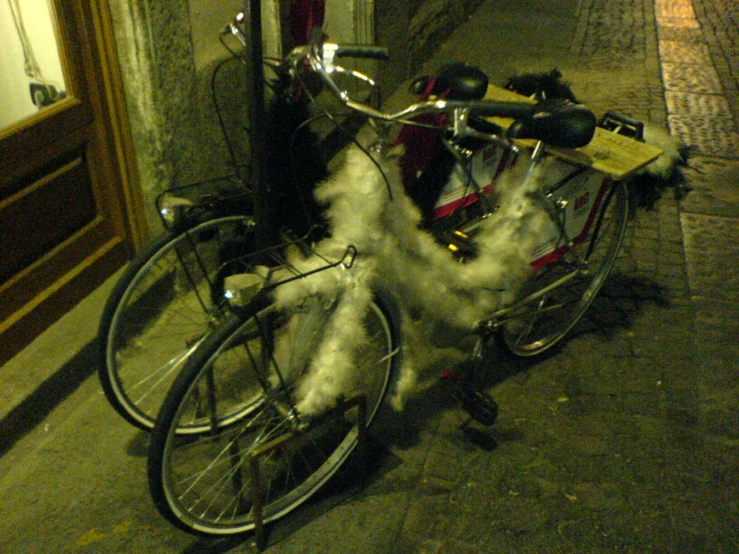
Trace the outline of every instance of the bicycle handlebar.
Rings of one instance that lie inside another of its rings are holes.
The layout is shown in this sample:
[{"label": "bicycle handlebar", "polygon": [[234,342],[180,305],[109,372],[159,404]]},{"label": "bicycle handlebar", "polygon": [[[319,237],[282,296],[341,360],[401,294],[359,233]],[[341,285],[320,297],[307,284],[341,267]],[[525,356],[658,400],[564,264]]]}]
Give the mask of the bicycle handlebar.
[{"label": "bicycle handlebar", "polygon": [[348,108],[365,114],[376,119],[399,122],[429,113],[444,113],[449,114],[459,110],[467,110],[469,115],[476,115],[488,117],[500,117],[519,118],[530,117],[536,113],[536,105],[529,103],[486,101],[433,100],[415,103],[395,113],[385,113],[359,102],[348,99],[345,104]]},{"label": "bicycle handlebar", "polygon": [[389,52],[387,48],[378,46],[364,45],[336,45],[335,53],[336,57],[345,57],[384,60],[389,60]]},{"label": "bicycle handlebar", "polygon": [[504,138],[495,133],[488,133],[469,127],[470,116],[512,118],[515,122],[506,132],[505,137],[534,139],[556,147],[577,148],[587,145],[593,138],[597,124],[596,116],[585,107],[565,102],[552,101],[533,104],[529,102],[511,102],[488,100],[453,100],[439,99],[415,103],[395,113],[387,113],[353,99],[335,83],[330,74],[345,71],[332,63],[340,51],[368,56],[385,55],[385,50],[375,47],[347,47],[344,51],[340,45],[322,43],[318,32],[318,39],[304,51],[312,69],[317,73],[329,90],[349,109],[378,120],[398,123],[419,124],[411,120],[423,114],[446,114],[452,117],[442,125],[453,131],[455,137],[473,137],[510,146]]},{"label": "bicycle handlebar", "polygon": [[474,101],[446,100],[441,99],[415,103],[395,113],[384,112],[353,99],[335,83],[331,75],[342,70],[333,64],[334,58],[341,56],[380,59],[388,59],[388,51],[384,47],[353,45],[347,46],[330,43],[323,43],[319,37],[312,45],[297,48],[290,56],[301,59],[308,59],[312,69],[318,74],[324,83],[347,108],[375,119],[390,122],[402,122],[420,115],[431,113],[444,113],[449,114],[464,111],[469,115],[493,117],[527,118],[533,116],[536,111],[536,105],[526,102],[506,102],[478,100]]},{"label": "bicycle handlebar", "polygon": [[[388,48],[370,45],[343,45],[324,42],[320,29],[314,29],[310,44],[294,48],[280,63],[273,59],[264,61],[278,73],[291,75],[293,79],[299,79],[303,72],[299,69],[304,60],[308,61],[312,70],[317,73],[324,84],[340,101],[346,108],[381,121],[402,123],[421,115],[433,113],[454,115],[454,127],[457,132],[467,133],[467,121],[470,116],[521,118],[532,118],[537,112],[537,105],[526,102],[509,102],[478,100],[437,100],[414,103],[395,113],[384,112],[362,102],[352,99],[348,92],[340,88],[331,76],[335,73],[350,73],[372,83],[371,79],[356,72],[350,72],[333,63],[336,58],[345,57],[384,60],[389,59]],[[246,37],[241,27],[244,18],[239,14],[221,32],[233,34],[246,47]]]}]

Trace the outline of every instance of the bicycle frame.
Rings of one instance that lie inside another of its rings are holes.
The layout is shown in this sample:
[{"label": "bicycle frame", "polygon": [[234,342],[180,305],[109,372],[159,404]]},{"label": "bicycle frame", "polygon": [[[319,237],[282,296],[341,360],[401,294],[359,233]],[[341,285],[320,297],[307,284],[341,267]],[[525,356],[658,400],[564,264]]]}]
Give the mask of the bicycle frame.
[{"label": "bicycle frame", "polygon": [[[549,224],[541,230],[531,253],[531,269],[536,272],[561,259],[564,254],[574,251],[584,241],[595,222],[596,215],[614,182],[609,176],[591,168],[577,166],[556,158],[551,158],[539,187],[534,196],[549,216]],[[482,148],[470,156],[466,168],[458,163],[453,170],[450,180],[444,189],[434,210],[433,231],[435,225],[443,230],[447,219],[478,203],[484,204],[476,219],[480,220],[489,215],[489,199],[494,197],[496,181],[516,163],[520,163],[521,151],[506,145],[493,144]],[[528,305],[587,270],[587,263],[580,262],[571,273],[554,283],[529,295],[513,305],[502,309],[492,314],[485,327],[497,327],[510,320],[527,314],[520,312],[521,307]],[[543,159],[540,142],[531,155],[526,179],[530,178]],[[462,225],[462,230],[469,230],[469,226]],[[515,312],[519,312],[515,317],[508,317]],[[474,217],[470,224],[476,224]]]},{"label": "bicycle frame", "polygon": [[[382,58],[385,54],[375,47],[352,46],[348,47],[325,43],[319,38],[317,42],[294,49],[280,64],[269,63],[280,74],[290,78],[294,86],[299,86],[307,67],[321,79],[325,89],[334,96],[348,109],[368,117],[375,125],[381,138],[376,148],[379,152],[388,146],[386,128],[395,125],[419,125],[417,117],[427,114],[444,117],[438,127],[451,135],[443,140],[458,162],[434,209],[430,231],[464,230],[492,213],[496,181],[515,164],[523,162],[523,151],[519,144],[498,134],[478,131],[470,120],[476,117],[528,118],[537,112],[537,106],[525,98],[498,100],[449,100],[442,98],[423,99],[395,113],[387,113],[355,100],[334,81],[332,75],[348,72],[334,62],[341,55],[359,57]],[[567,253],[574,252],[587,235],[613,181],[609,175],[596,169],[547,155],[549,163],[545,177],[533,195],[549,217],[549,224],[544,226],[531,253],[531,268],[536,272],[558,261]],[[548,292],[587,270],[587,264],[579,261],[571,275],[524,299],[514,307],[491,314],[491,321],[505,321],[516,308],[536,300]],[[532,149],[526,179],[530,179],[545,158],[543,142],[537,141]],[[472,152],[458,145],[466,138],[480,141],[486,145]],[[232,24],[227,30],[244,41],[239,26]],[[368,77],[352,72],[353,76],[371,84],[375,83]],[[465,220],[467,208],[474,208],[475,214]],[[462,214],[460,221],[453,217]]]},{"label": "bicycle frame", "polygon": [[[424,99],[396,113],[385,113],[353,99],[332,80],[331,74],[347,73],[333,62],[340,55],[375,58],[385,55],[376,47],[325,45],[320,42],[293,50],[276,69],[294,89],[301,86],[308,65],[346,109],[368,116],[379,128],[380,142],[368,147],[359,144],[347,153],[347,163],[335,178],[321,183],[312,196],[326,207],[328,233],[295,242],[281,236],[277,246],[253,253],[245,260],[249,273],[228,275],[225,294],[238,309],[196,349],[168,395],[155,425],[149,464],[149,481],[158,509],[181,529],[225,535],[255,528],[259,534],[265,521],[282,517],[317,492],[362,440],[365,426],[381,406],[394,372],[401,369],[402,340],[396,311],[383,306],[382,296],[396,294],[403,310],[441,319],[478,335],[472,362],[454,382],[463,408],[478,422],[491,427],[497,416],[497,405],[491,396],[476,389],[474,375],[482,367],[483,347],[496,329],[519,317],[531,320],[504,326],[501,335],[512,353],[526,357],[545,351],[567,334],[586,312],[612,268],[627,229],[628,197],[621,178],[581,159],[602,160],[603,151],[575,156],[545,154],[544,142],[520,143],[510,138],[533,137],[574,150],[591,139],[596,121],[586,108],[559,111],[557,105],[539,106],[524,100],[503,101]],[[392,149],[384,128],[393,124],[424,126],[431,122],[454,159],[436,158],[445,169],[457,164],[429,219],[423,221],[410,196],[404,198],[398,147]],[[448,234],[458,234],[472,247],[452,257],[437,243]],[[475,125],[469,118],[515,118],[514,129],[509,135],[502,126]],[[279,455],[270,460],[272,479],[265,485],[258,460],[278,445]],[[176,438],[182,429],[207,436],[208,448]],[[346,408],[346,398],[365,399],[355,419]],[[243,485],[246,463],[250,462],[251,496]],[[206,392],[209,413],[203,413],[202,392]],[[425,223],[437,240],[417,228]],[[416,120],[426,114],[442,117]],[[262,205],[275,199],[265,194]],[[604,153],[616,143],[606,141]]]},{"label": "bicycle frame", "polygon": [[[543,230],[532,253],[532,269],[536,271],[558,259],[570,246],[580,244],[592,225],[595,213],[600,206],[603,198],[612,182],[610,177],[591,168],[580,167],[555,158],[550,161],[544,179],[540,184],[539,199],[553,220],[551,225]],[[472,155],[466,168],[458,164],[453,170],[449,182],[443,190],[434,210],[434,223],[443,227],[444,219],[481,201],[485,201],[495,193],[495,182],[516,163],[520,162],[518,154],[511,155],[512,148],[503,148],[494,144],[483,148]],[[541,163],[542,157],[534,153],[530,162],[529,174]],[[483,213],[482,218],[489,214]]]}]

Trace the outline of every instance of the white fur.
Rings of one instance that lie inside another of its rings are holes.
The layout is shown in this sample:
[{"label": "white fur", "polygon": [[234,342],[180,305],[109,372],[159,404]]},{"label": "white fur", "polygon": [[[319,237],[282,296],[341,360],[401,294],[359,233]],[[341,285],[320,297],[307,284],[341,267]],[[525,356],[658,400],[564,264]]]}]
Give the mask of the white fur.
[{"label": "white fur", "polygon": [[[420,229],[421,213],[403,191],[397,159],[399,151],[390,152],[380,159],[383,171],[359,148],[349,148],[343,168],[316,189],[316,198],[326,205],[332,236],[315,246],[317,254],[305,259],[296,253],[291,254],[291,263],[302,273],[326,264],[325,259],[339,260],[349,245],[354,245],[359,252],[351,269],[337,268],[321,272],[276,288],[276,302],[287,308],[306,296],[320,294],[339,303],[330,318],[307,375],[298,388],[298,408],[308,414],[318,413],[331,406],[339,395],[348,393],[357,377],[357,363],[364,338],[361,321],[376,288],[393,294],[407,320],[409,313],[422,314],[426,322],[440,321],[450,326],[471,331],[478,322],[502,306],[511,303],[530,270],[530,256],[538,230],[545,220],[544,212],[536,206],[528,194],[538,186],[538,173],[525,178],[524,168],[510,171],[495,187],[500,208],[482,223],[477,241],[478,257],[467,263],[460,263],[427,232]],[[418,371],[414,355],[407,352],[393,404],[399,408],[407,395],[418,387]],[[412,327],[404,323],[404,331],[411,331]]]},{"label": "white fur", "polygon": [[647,124],[644,128],[644,139],[647,144],[661,148],[664,152],[656,160],[645,167],[643,171],[665,181],[669,180],[676,166],[684,162],[679,149],[681,144],[673,138],[668,131],[655,125]]}]

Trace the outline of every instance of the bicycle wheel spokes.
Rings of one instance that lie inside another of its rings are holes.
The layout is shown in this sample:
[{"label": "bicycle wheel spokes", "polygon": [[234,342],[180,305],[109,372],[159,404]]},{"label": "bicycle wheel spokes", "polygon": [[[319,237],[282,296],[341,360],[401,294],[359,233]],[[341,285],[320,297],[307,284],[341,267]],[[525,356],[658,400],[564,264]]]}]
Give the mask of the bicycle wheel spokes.
[{"label": "bicycle wheel spokes", "polygon": [[[258,498],[265,523],[279,518],[300,505],[324,484],[350,455],[359,440],[358,405],[341,406],[311,420],[297,413],[295,394],[333,312],[332,303],[310,296],[297,307],[287,312],[271,307],[246,319],[232,315],[192,356],[167,397],[153,433],[149,461],[150,487],[157,506],[165,517],[181,528],[206,534],[225,535],[249,530],[255,527],[254,499]],[[381,307],[373,302],[364,320],[365,337],[358,366],[363,373],[348,394],[363,394],[367,401],[367,419],[371,420],[384,398],[395,358],[393,331]],[[260,476],[255,483],[254,459]],[[198,433],[193,435],[182,435],[183,429]]]},{"label": "bicycle wheel spokes", "polygon": [[357,436],[355,424],[341,417],[319,426],[297,430],[296,421],[286,417],[279,400],[264,392],[249,410],[242,409],[240,417],[227,416],[229,402],[219,402],[218,426],[202,430],[194,441],[185,436],[177,436],[168,451],[163,476],[167,483],[169,498],[179,518],[192,521],[193,529],[211,532],[215,529],[250,528],[254,522],[252,495],[254,488],[251,459],[258,455],[261,500],[267,509],[266,514],[271,520],[301,502],[333,473],[339,459]]},{"label": "bicycle wheel spokes", "polygon": [[176,501],[186,512],[216,523],[231,523],[251,516],[251,479],[249,473],[249,458],[256,448],[283,432],[278,425],[270,426],[263,407],[256,410],[235,426],[217,429],[193,441],[182,440],[170,453],[170,478],[173,493],[177,494]]},{"label": "bicycle wheel spokes", "polygon": [[166,361],[160,368],[152,370],[148,375],[144,374],[141,380],[134,384],[133,382],[128,388],[128,395],[137,406],[143,406],[147,400],[147,397],[155,393],[173,379],[173,374],[182,369],[183,366],[189,356],[197,347],[202,342],[202,338],[191,347],[186,350],[179,352],[171,359]]},{"label": "bicycle wheel spokes", "polygon": [[570,313],[575,310],[589,283],[589,279],[577,269],[572,269],[570,264],[561,265],[553,264],[557,267],[550,267],[545,275],[541,275],[537,282],[544,287],[551,283],[567,279],[566,283],[559,285],[554,292],[546,294],[522,309],[522,313],[506,327],[507,336],[517,348],[530,347],[537,347],[543,343],[542,337],[548,338],[559,331],[562,319],[570,317]]},{"label": "bicycle wheel spokes", "polygon": [[263,504],[268,508],[267,515],[272,517],[295,504],[308,489],[314,489],[323,479],[322,467],[345,439],[349,424],[334,422],[330,425],[313,428],[305,433],[292,435],[292,428],[284,418],[267,404],[264,408],[250,415],[232,428],[222,428],[201,438],[194,443],[184,444],[169,454],[171,492],[177,496],[171,499],[187,514],[202,522],[207,522],[208,529],[215,526],[251,525],[254,517],[252,495],[254,484],[250,467],[251,458],[267,445],[276,441],[281,441],[258,457],[260,486]]},{"label": "bicycle wheel spokes", "polygon": [[251,220],[245,216],[232,216],[205,222],[160,244],[148,253],[144,263],[133,267],[133,273],[124,275],[121,286],[112,295],[101,323],[100,341],[105,341],[105,367],[99,372],[107,395],[114,407],[130,422],[144,429],[150,429],[166,393],[189,356],[226,310],[220,302],[218,269],[234,255],[245,253],[250,244]]},{"label": "bicycle wheel spokes", "polygon": [[201,375],[183,402],[177,418],[176,431],[185,434],[195,434],[209,433],[214,437],[221,427],[225,427],[249,414],[263,403],[265,367],[255,364],[256,356],[262,348],[261,339],[254,323],[250,321],[248,325],[242,327],[238,340],[224,345]]},{"label": "bicycle wheel spokes", "polygon": [[520,356],[536,355],[550,348],[565,336],[577,323],[593,301],[611,270],[621,245],[627,224],[628,210],[628,200],[625,185],[617,182],[605,198],[597,217],[587,237],[558,260],[535,273],[524,288],[521,297],[525,298],[547,287],[554,287],[550,291],[522,308],[520,313],[503,327],[503,338],[506,346],[513,353]]}]

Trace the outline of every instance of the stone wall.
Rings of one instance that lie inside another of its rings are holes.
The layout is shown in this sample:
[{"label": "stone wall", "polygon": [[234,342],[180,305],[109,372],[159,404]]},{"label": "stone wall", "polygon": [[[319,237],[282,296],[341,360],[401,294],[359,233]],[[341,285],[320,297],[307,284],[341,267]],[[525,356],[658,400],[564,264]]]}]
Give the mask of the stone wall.
[{"label": "stone wall", "polygon": [[453,30],[470,16],[483,0],[376,0],[376,43],[389,46],[391,53],[391,62],[384,71],[382,82],[390,92],[416,73],[422,64],[431,57],[442,41],[450,35]]},{"label": "stone wall", "polygon": [[132,131],[148,227],[151,235],[158,233],[161,227],[153,204],[159,193],[170,187],[184,185],[230,172],[227,147],[220,129],[211,92],[211,82],[215,73],[215,90],[229,121],[227,129],[240,159],[246,160],[244,133],[245,109],[243,66],[235,61],[227,61],[216,73],[216,68],[230,56],[218,42],[218,31],[244,3],[239,0],[225,0],[219,4],[219,13],[209,10],[201,12],[197,2],[166,2],[162,0],[111,0],[110,5],[118,53],[124,80],[129,119]]},{"label": "stone wall", "polygon": [[[230,173],[233,169],[228,147],[229,143],[239,164],[248,163],[248,122],[245,115],[249,96],[244,83],[244,66],[231,58],[218,39],[219,30],[244,4],[243,0],[190,0],[186,2],[168,2],[164,0],[111,0],[110,5],[122,71],[148,226],[151,234],[157,234],[161,227],[153,205],[157,194],[170,187],[184,185]],[[386,96],[409,78],[434,51],[440,42],[480,4],[483,0],[327,0],[327,11],[333,10],[332,39],[338,41],[367,36],[372,30],[349,30],[344,19],[363,19],[356,11],[375,12],[369,27],[374,27],[375,43],[390,47],[392,61],[381,64],[378,76]],[[262,0],[262,13],[266,54],[278,55],[284,47],[286,33],[280,31],[285,25],[289,3],[277,0]],[[212,96],[218,100],[229,142],[225,142]],[[337,2],[349,3],[345,11]]]}]

